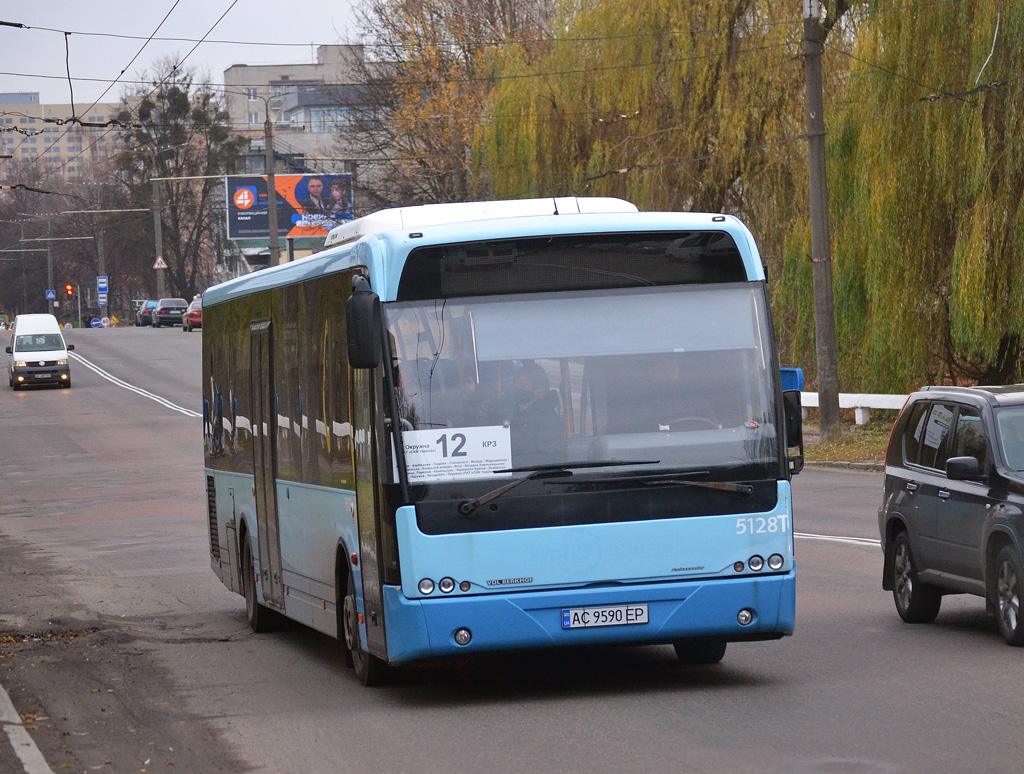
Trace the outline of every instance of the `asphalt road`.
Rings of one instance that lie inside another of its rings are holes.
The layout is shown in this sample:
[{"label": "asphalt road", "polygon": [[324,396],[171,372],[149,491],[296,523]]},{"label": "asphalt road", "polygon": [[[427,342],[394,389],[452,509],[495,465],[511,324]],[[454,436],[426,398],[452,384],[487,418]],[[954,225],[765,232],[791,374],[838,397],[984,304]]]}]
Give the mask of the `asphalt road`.
[{"label": "asphalt road", "polygon": [[0,391],[0,681],[11,697],[20,722],[0,722],[0,773],[24,771],[8,739],[13,726],[26,728],[52,771],[445,772],[918,772],[1019,771],[1024,757],[1017,710],[1024,683],[1024,651],[1004,646],[979,598],[947,596],[936,625],[905,626],[881,586],[876,519],[880,474],[807,468],[794,482],[798,534],[868,539],[858,543],[799,537],[797,634],[780,642],[731,645],[721,666],[683,669],[668,646],[517,654],[405,669],[397,686],[364,689],[345,666],[337,642],[301,627],[257,637],[246,628],[242,599],[224,589],[209,569],[199,420],[200,336],[169,328],[73,331],[76,353],[115,377],[185,409],[184,413],[110,381],[76,361],[71,390]]}]

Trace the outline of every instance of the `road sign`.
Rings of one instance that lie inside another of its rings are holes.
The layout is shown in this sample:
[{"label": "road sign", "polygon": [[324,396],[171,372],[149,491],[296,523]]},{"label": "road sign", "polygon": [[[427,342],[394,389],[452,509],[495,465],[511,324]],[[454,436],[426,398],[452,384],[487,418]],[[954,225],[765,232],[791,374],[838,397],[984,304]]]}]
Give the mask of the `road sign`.
[{"label": "road sign", "polygon": [[65,323],[63,327],[64,330],[72,330],[72,326],[73,327],[70,323]]},{"label": "road sign", "polygon": [[110,319],[107,317],[103,317],[100,321],[101,326],[105,328],[109,327],[110,323]]},{"label": "road sign", "polygon": [[158,256],[155,263],[153,267],[155,269],[167,269],[168,267],[162,256]]},{"label": "road sign", "polygon": [[45,290],[45,296],[47,300],[56,300],[56,290]]},{"label": "road sign", "polygon": [[106,294],[108,290],[108,276],[97,276],[97,288],[98,292],[102,295]]},{"label": "road sign", "polygon": [[101,322],[99,318],[93,318],[90,322],[91,327],[95,328],[99,328],[101,324]]},{"label": "road sign", "polygon": [[107,301],[108,295],[106,291],[98,291],[98,306],[107,306]]}]

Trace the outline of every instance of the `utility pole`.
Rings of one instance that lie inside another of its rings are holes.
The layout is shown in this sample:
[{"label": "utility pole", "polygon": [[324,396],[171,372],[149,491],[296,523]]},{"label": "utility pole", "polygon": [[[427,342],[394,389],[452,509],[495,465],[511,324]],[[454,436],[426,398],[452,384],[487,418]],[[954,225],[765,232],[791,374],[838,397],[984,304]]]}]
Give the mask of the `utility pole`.
[{"label": "utility pole", "polygon": [[51,222],[49,218],[47,218],[47,289],[54,289],[53,278],[53,264],[52,249],[50,240],[51,232]]},{"label": "utility pole", "polygon": [[820,0],[803,0],[804,22],[804,49],[810,194],[811,254],[816,335],[818,402],[821,441],[827,441],[840,436],[837,356],[827,188],[821,64],[823,33],[820,22]]},{"label": "utility pole", "polygon": [[276,200],[276,192],[274,168],[273,129],[269,109],[269,101],[265,100],[266,117],[265,124],[265,150],[267,189],[270,265],[274,266],[280,263],[280,254]]},{"label": "utility pole", "polygon": [[[156,262],[162,258],[162,225],[159,181],[153,179],[153,208]],[[163,269],[155,269],[156,273],[157,298],[161,298],[165,297]]]}]

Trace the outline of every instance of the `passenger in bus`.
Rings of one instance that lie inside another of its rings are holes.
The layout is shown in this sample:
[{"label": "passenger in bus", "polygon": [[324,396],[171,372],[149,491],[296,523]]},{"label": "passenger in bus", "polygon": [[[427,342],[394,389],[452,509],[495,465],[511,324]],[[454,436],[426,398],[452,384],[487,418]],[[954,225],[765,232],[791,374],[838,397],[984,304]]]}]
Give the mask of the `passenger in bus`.
[{"label": "passenger in bus", "polygon": [[558,393],[550,388],[548,376],[540,364],[529,362],[520,367],[514,376],[515,405],[510,424],[513,466],[518,467],[561,462],[565,460],[565,442],[561,418],[558,412]]}]

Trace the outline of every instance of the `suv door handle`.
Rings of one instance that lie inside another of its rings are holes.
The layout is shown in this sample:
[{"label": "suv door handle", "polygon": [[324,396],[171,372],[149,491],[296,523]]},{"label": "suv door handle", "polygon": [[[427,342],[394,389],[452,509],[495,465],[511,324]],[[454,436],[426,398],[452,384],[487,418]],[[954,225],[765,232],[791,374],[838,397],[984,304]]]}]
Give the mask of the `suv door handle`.
[{"label": "suv door handle", "polygon": [[905,486],[906,491],[913,493],[918,489],[919,485],[912,481],[908,481]]},{"label": "suv door handle", "polygon": [[937,493],[938,497],[943,500],[947,500],[951,495],[950,491],[944,489],[940,489]]}]

